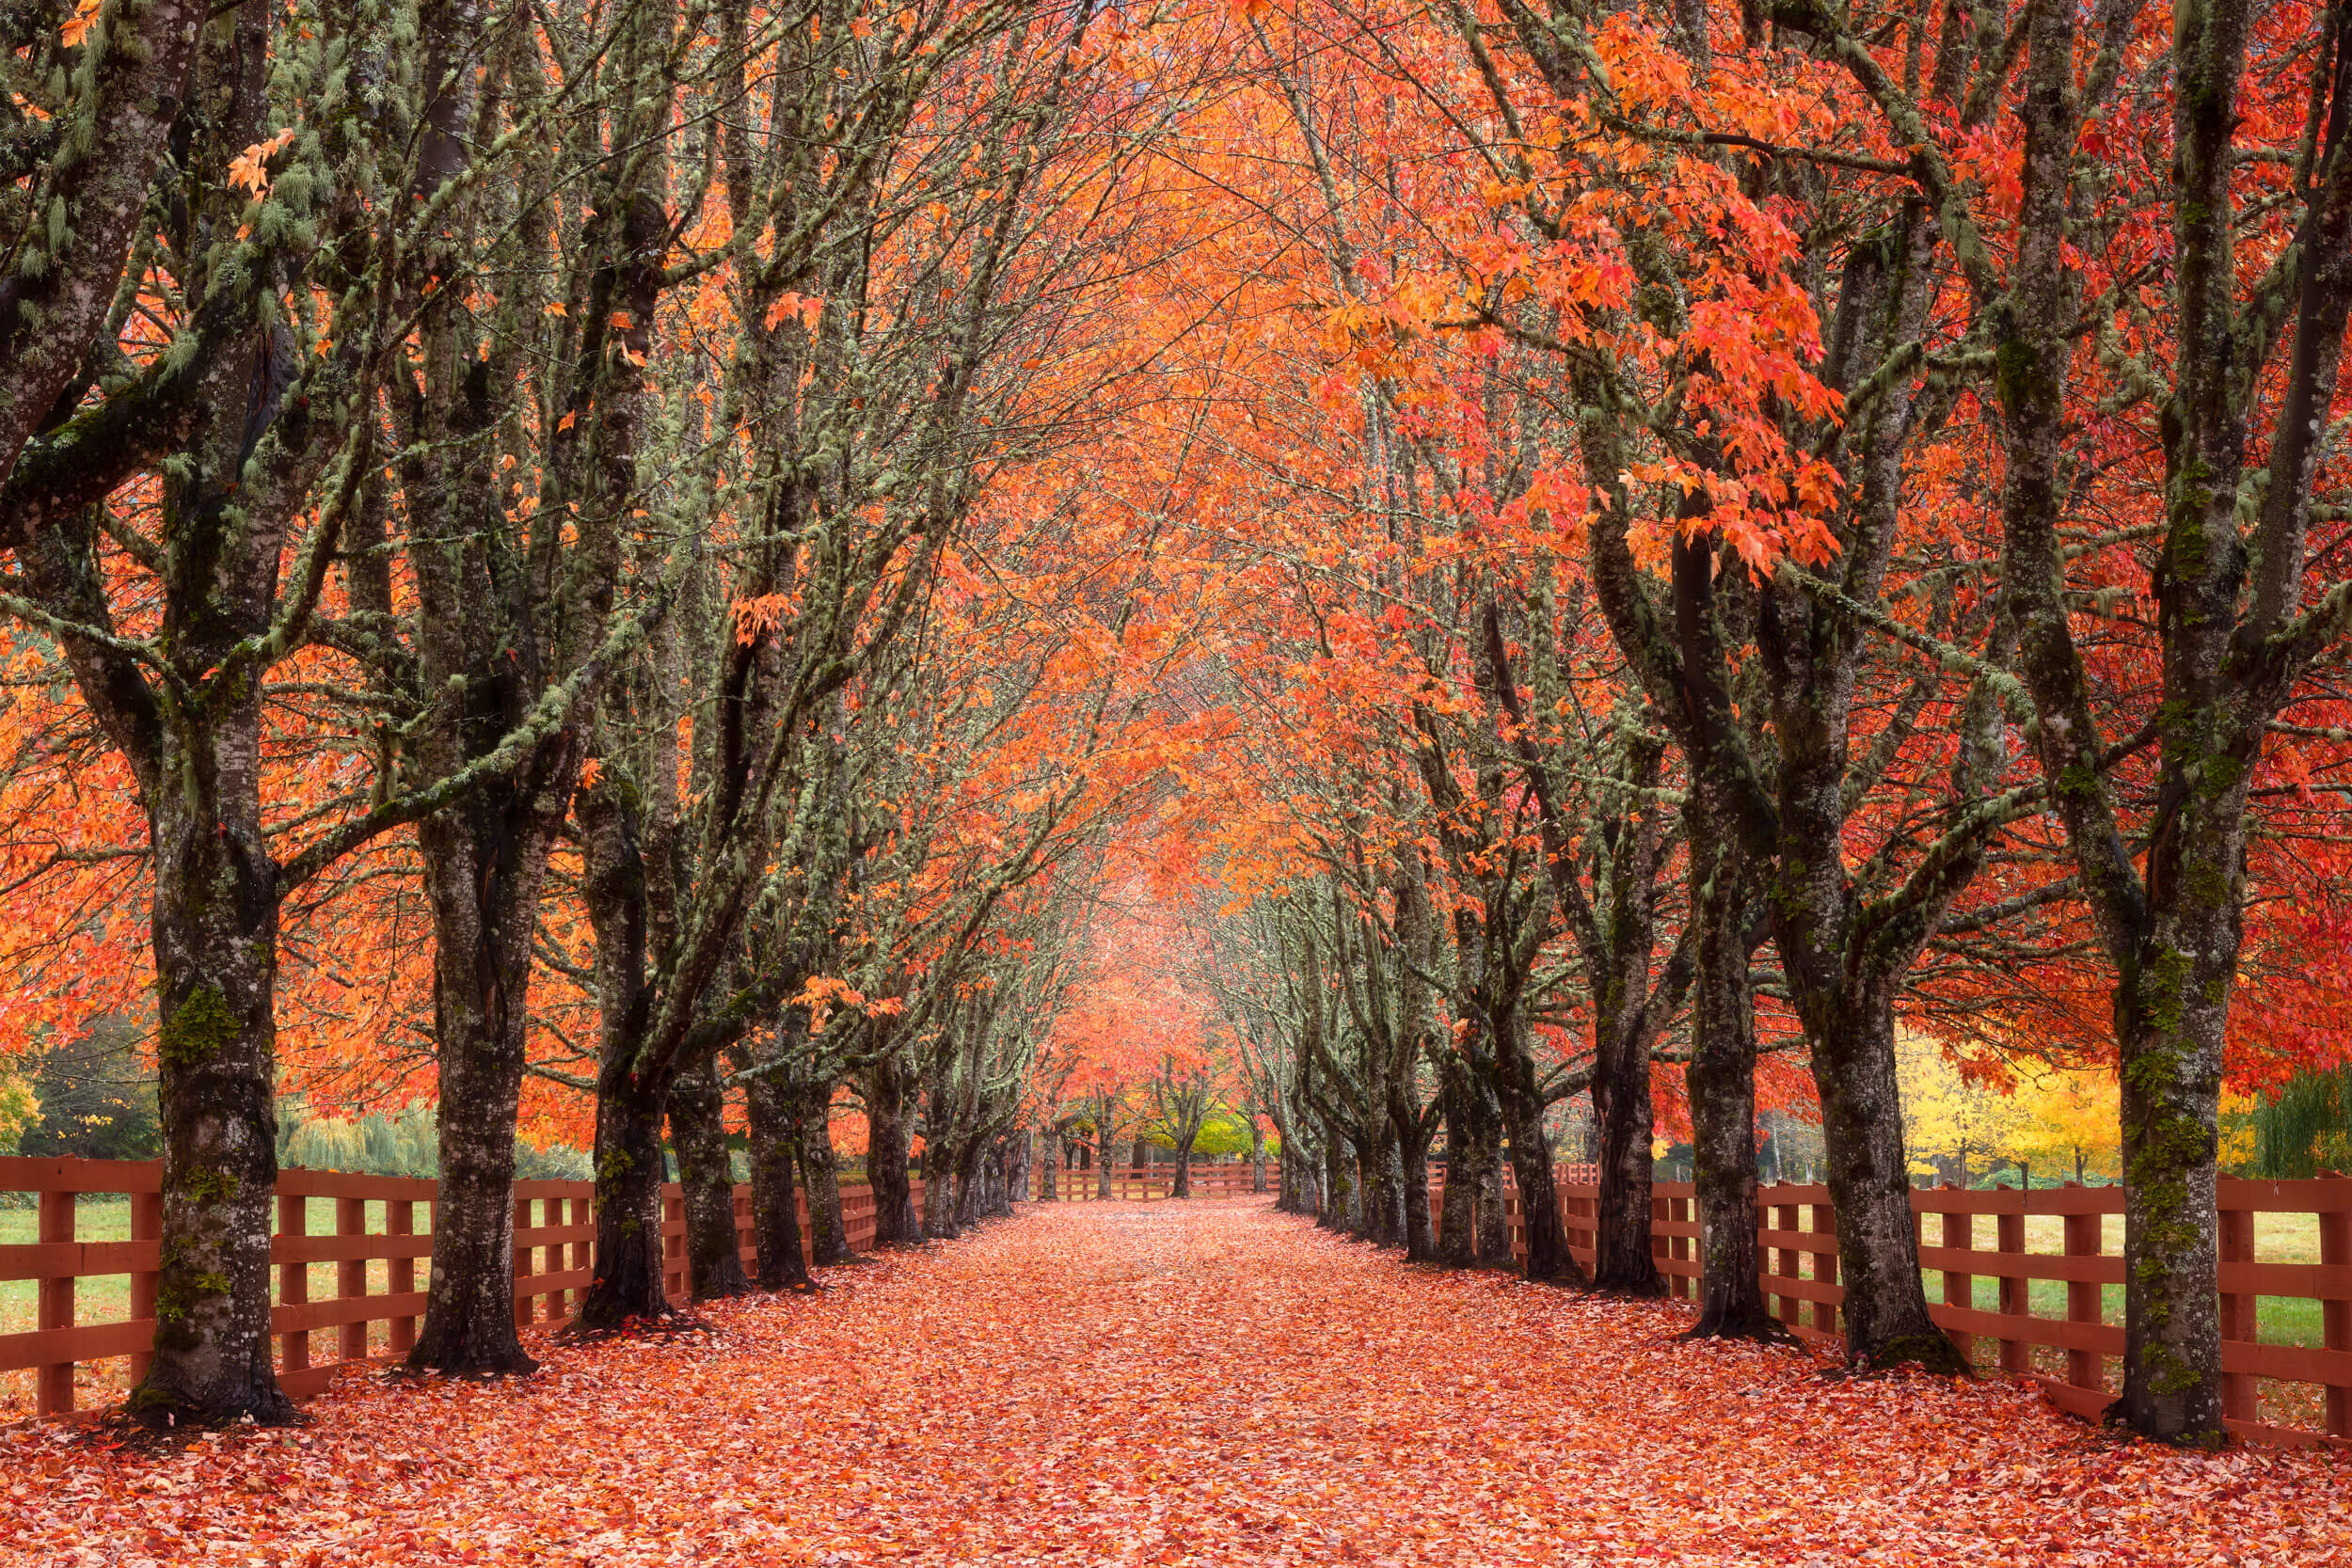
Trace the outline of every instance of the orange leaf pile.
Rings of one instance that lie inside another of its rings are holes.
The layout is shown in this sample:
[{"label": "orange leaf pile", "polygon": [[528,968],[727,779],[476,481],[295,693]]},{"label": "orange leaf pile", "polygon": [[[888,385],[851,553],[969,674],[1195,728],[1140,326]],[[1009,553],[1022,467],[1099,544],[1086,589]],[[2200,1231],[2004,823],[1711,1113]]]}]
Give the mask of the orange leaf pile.
[{"label": "orange leaf pile", "polygon": [[31,1564],[2296,1564],[2352,1561],[2352,1512],[2341,1456],[2267,1450],[2189,1455],[2090,1434],[2017,1386],[1927,1379],[1829,1381],[1803,1352],[1677,1343],[1687,1308],[1583,1297],[1492,1275],[1434,1275],[1245,1201],[1042,1205],[965,1240],[824,1275],[825,1292],[713,1306],[705,1333],[551,1348],[536,1378],[504,1386],[352,1380],[312,1405],[308,1429],[208,1436],[176,1456],[132,1456],[56,1426],[0,1434],[0,1561]]}]

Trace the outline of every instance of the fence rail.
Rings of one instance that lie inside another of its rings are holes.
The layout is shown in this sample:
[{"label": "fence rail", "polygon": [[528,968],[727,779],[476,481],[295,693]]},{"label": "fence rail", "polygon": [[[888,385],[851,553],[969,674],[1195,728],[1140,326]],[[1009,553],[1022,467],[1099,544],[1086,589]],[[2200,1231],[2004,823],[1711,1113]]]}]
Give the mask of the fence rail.
[{"label": "fence rail", "polygon": [[[31,1414],[57,1416],[75,1409],[77,1372],[87,1384],[102,1364],[120,1362],[124,1387],[145,1375],[152,1346],[161,1225],[161,1163],[0,1157],[0,1194],[25,1193],[36,1199],[35,1241],[0,1243],[0,1282],[34,1281],[32,1327],[10,1332],[10,1313],[0,1307],[0,1375],[32,1372]],[[279,1173],[271,1259],[277,1276],[271,1324],[281,1386],[295,1399],[313,1396],[344,1366],[393,1362],[412,1349],[425,1307],[436,1181],[289,1168]],[[524,1180],[514,1184],[514,1311],[518,1327],[569,1322],[593,1278],[595,1228],[592,1182]],[[664,1290],[675,1299],[687,1295],[684,1207],[677,1185],[664,1189]],[[876,1202],[869,1185],[844,1182],[839,1193],[846,1238],[854,1251],[872,1247]],[[1246,1165],[1195,1166],[1190,1177],[1195,1196],[1219,1196],[1250,1191],[1252,1169]],[[1149,1166],[1144,1175],[1115,1169],[1112,1196],[1128,1200],[1168,1196],[1173,1169]],[[85,1196],[126,1200],[103,1227],[121,1235],[80,1236]],[[746,1268],[755,1263],[748,1185],[734,1193],[739,1238]],[[1065,1172],[1064,1193],[1074,1196],[1073,1178],[1093,1196],[1096,1172]],[[804,1258],[810,1246],[805,1191],[797,1192]],[[19,1412],[0,1386],[0,1421]],[[910,1185],[918,1211],[925,1187],[919,1176]]]},{"label": "fence rail", "polygon": [[[1113,1166],[1108,1177],[1108,1196],[1115,1199],[1138,1200],[1171,1197],[1175,1174],[1172,1166]],[[1258,1190],[1252,1164],[1193,1165],[1188,1178],[1189,1196],[1196,1197],[1220,1197],[1249,1195]],[[1056,1201],[1089,1200],[1103,1196],[1104,1177],[1100,1168],[1060,1168],[1056,1171]],[[1042,1198],[1044,1170],[1033,1166],[1030,1183],[1031,1197]],[[1266,1189],[1270,1191],[1274,1176],[1269,1170]]]},{"label": "fence rail", "polygon": [[[36,1241],[0,1244],[0,1281],[34,1281],[34,1326],[0,1335],[0,1373],[33,1372],[32,1415],[70,1413],[75,1406],[77,1369],[87,1378],[95,1364],[123,1360],[126,1387],[143,1376],[151,1358],[161,1224],[161,1163],[0,1157],[0,1194],[25,1193],[36,1198]],[[394,1361],[412,1348],[426,1299],[436,1181],[287,1168],[279,1173],[271,1260],[278,1276],[271,1323],[281,1386],[294,1399],[316,1394],[342,1366]],[[515,1320],[518,1326],[567,1323],[594,1276],[593,1183],[524,1180],[514,1184]],[[675,1299],[686,1295],[685,1226],[679,1188],[671,1184],[664,1199],[665,1289]],[[874,1198],[864,1185],[844,1185],[841,1194],[845,1231],[853,1249],[871,1247],[874,1229]],[[122,1236],[77,1236],[82,1196],[123,1197]],[[738,1186],[735,1196],[739,1238],[747,1267],[755,1261],[748,1186]],[[804,1257],[809,1246],[805,1194],[799,1196]],[[107,1321],[78,1322],[87,1305]],[[0,1396],[0,1420],[17,1412]],[[84,1300],[84,1283],[105,1287]],[[911,1183],[919,1207],[924,1183]]]},{"label": "fence rail", "polygon": [[[1972,1361],[2032,1379],[2062,1409],[2095,1420],[2114,1400],[2122,1352],[2122,1188],[2069,1185],[2048,1189],[1914,1189],[1911,1195],[1923,1270],[1940,1287],[1931,1315]],[[2225,1178],[2218,1182],[2222,1393],[2226,1424],[2242,1438],[2271,1444],[2352,1447],[2352,1179],[2331,1174],[2315,1180],[2267,1181]],[[1836,1215],[1825,1185],[1775,1184],[1760,1188],[1756,1213],[1762,1285],[1775,1317],[1795,1336],[1816,1345],[1837,1341],[1840,1306]],[[1653,1188],[1653,1254],[1675,1296],[1695,1297],[1699,1267],[1693,1184],[1660,1181]],[[1592,1265],[1597,1188],[1591,1167],[1563,1167],[1554,1177],[1569,1249],[1588,1269]],[[2314,1234],[2316,1260],[2261,1260],[2256,1254],[2257,1218],[2283,1215]],[[2319,1343],[2295,1344],[2259,1338],[2265,1301],[2272,1316]],[[1524,1258],[1524,1228],[1507,1170],[1505,1200],[1515,1256]],[[2056,1236],[2058,1251],[2028,1250],[2035,1230]],[[1442,1175],[1432,1178],[1433,1199],[1442,1189]]]}]

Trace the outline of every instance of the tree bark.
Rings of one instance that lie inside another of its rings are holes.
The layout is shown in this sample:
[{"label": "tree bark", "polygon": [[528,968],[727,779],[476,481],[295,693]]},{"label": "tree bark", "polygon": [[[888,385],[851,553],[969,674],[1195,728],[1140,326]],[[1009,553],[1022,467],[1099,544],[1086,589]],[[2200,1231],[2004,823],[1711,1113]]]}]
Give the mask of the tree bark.
[{"label": "tree bark", "polygon": [[875,1199],[875,1247],[918,1246],[923,1239],[923,1223],[913,1203],[908,1172],[910,1133],[905,1116],[903,1069],[894,1055],[877,1063],[869,1075],[867,1098],[869,1125],[868,1179]]},{"label": "tree bark", "polygon": [[1771,1313],[1761,1287],[1756,1226],[1757,1178],[1754,1134],[1756,1041],[1751,968],[1754,946],[1747,933],[1748,884],[1739,851],[1707,821],[1703,789],[1694,792],[1691,835],[1693,919],[1700,923],[1692,1017],[1693,1049],[1686,1078],[1693,1130],[1695,1204],[1700,1229],[1700,1317],[1686,1337],[1774,1340],[1788,1336]]},{"label": "tree bark", "polygon": [[1009,1217],[1014,1203],[1028,1201],[1034,1157],[1034,1133],[1024,1129],[1012,1148],[1008,1151],[1009,1168],[1002,1188],[1004,1213]]},{"label": "tree bark", "polygon": [[[438,1071],[438,1193],[435,1206],[431,1276],[424,1322],[406,1366],[462,1377],[529,1373],[538,1365],[522,1348],[514,1322],[513,1196],[516,1126],[527,1052],[532,947],[548,855],[563,813],[562,792],[548,804],[537,790],[494,787],[419,824],[419,842],[435,934],[434,990]],[[493,720],[463,725],[471,738],[492,745],[504,726]]]},{"label": "tree bark", "polygon": [[1441,1087],[1444,1103],[1446,1151],[1445,1182],[1440,1194],[1435,1260],[1445,1267],[1473,1268],[1479,1259],[1476,1212],[1477,1180],[1470,1150],[1473,1135],[1470,1123],[1470,1108],[1465,1076],[1457,1068],[1447,1067]]},{"label": "tree bark", "polygon": [[[745,1079],[746,1119],[756,1287],[763,1291],[805,1291],[814,1288],[804,1253],[793,1184],[793,1165],[796,1152],[806,1162],[804,1127],[797,1125],[792,1113],[794,1095],[771,1073]],[[809,1201],[811,1236],[820,1236],[819,1205],[812,1189]]]},{"label": "tree bark", "polygon": [[1391,1124],[1384,1123],[1381,1135],[1374,1145],[1372,1180],[1369,1183],[1375,1212],[1370,1218],[1367,1227],[1372,1240],[1382,1245],[1400,1246],[1406,1245],[1404,1174],[1401,1142]]},{"label": "tree bark", "polygon": [[[685,1220],[689,1288],[692,1300],[710,1300],[749,1294],[753,1285],[742,1270],[734,1199],[735,1185],[723,1123],[724,1097],[712,1064],[694,1072],[679,1075],[671,1087],[667,1104],[672,1144],[678,1163]],[[788,1178],[788,1148],[783,1162]]]},{"label": "tree bark", "polygon": [[854,1260],[842,1214],[837,1163],[831,1132],[832,1086],[796,1090],[790,1099],[797,1128],[796,1145],[807,1200],[810,1259],[819,1267],[845,1264]]},{"label": "tree bark", "polygon": [[1892,990],[1882,985],[1866,991],[1859,1014],[1814,1043],[1815,1077],[1822,1112],[1827,1183],[1836,1209],[1845,1335],[1849,1361],[1876,1368],[1913,1361],[1945,1373],[1966,1371],[1966,1361],[1932,1321],[1921,1280],[1907,1160],[1902,1139]]},{"label": "tree bark", "polygon": [[1407,1260],[1414,1262],[1436,1261],[1437,1250],[1428,1196],[1428,1165],[1426,1142],[1416,1141],[1407,1145],[1402,1157],[1402,1197],[1404,1235]]},{"label": "tree bark", "polygon": [[665,1297],[661,1231],[664,1164],[660,1135],[666,1097],[658,1087],[638,1084],[625,1067],[634,1052],[608,1050],[598,1083],[595,1148],[596,1225],[595,1278],[581,1304],[576,1327],[587,1333],[611,1332],[675,1317]]},{"label": "tree bark", "polygon": [[1327,1127],[1325,1141],[1324,1199],[1317,1216],[1318,1227],[1352,1234],[1360,1225],[1360,1196],[1358,1189],[1353,1144],[1335,1129]]},{"label": "tree bark", "polygon": [[227,762],[252,756],[259,704],[243,705],[216,749],[175,758],[226,811],[219,828],[196,803],[158,792],[148,816],[155,866],[151,917],[161,1022],[157,1044],[163,1153],[161,1253],[156,1291],[154,1360],[126,1406],[146,1426],[221,1425],[246,1418],[277,1425],[294,1414],[275,1378],[270,1334],[270,1239],[277,1172],[273,1006],[277,961],[277,899],[272,864],[262,846],[256,776]]},{"label": "tree bark", "polygon": [[1568,1250],[1552,1177],[1549,1148],[1543,1131],[1540,1101],[1531,1106],[1532,1096],[1514,1096],[1505,1110],[1510,1163],[1517,1185],[1527,1250],[1523,1267],[1525,1277],[1534,1280],[1583,1285],[1584,1273]]},{"label": "tree bark", "polygon": [[[1666,1284],[1656,1265],[1653,1243],[1654,1194],[1654,1127],[1647,1042],[1628,1050],[1622,1040],[1612,1040],[1613,1047],[1597,1055],[1591,1089],[1598,1148],[1595,1227],[1594,1289],[1640,1297],[1662,1296]],[[1596,1031],[1603,1039],[1624,1031]]]},{"label": "tree bark", "polygon": [[960,1182],[956,1180],[959,1155],[937,1111],[944,1092],[934,1092],[934,1114],[928,1127],[924,1155],[925,1189],[920,1224],[923,1239],[951,1239],[961,1233],[957,1215]]}]

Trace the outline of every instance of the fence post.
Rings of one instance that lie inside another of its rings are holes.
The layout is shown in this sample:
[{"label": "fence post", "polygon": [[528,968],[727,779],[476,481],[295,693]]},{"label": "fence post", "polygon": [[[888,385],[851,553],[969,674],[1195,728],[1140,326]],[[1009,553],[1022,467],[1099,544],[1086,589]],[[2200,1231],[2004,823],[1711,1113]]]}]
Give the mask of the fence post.
[{"label": "fence post", "polygon": [[515,1283],[513,1321],[517,1328],[530,1326],[533,1323],[536,1302],[527,1290],[529,1280],[536,1274],[535,1249],[524,1242],[524,1234],[532,1226],[532,1199],[518,1196],[513,1199],[513,1236],[512,1254]]},{"label": "fence post", "polygon": [[[344,1301],[364,1299],[367,1294],[367,1261],[364,1257],[338,1259],[338,1298]],[[365,1199],[345,1197],[337,1199],[336,1227],[338,1238],[358,1238],[366,1235]],[[364,1319],[339,1325],[339,1358],[349,1361],[367,1359],[368,1322]]]},{"label": "fence post", "polygon": [[[1776,1249],[1775,1272],[1780,1277],[1793,1279],[1801,1276],[1800,1252],[1792,1245]],[[1780,1204],[1774,1210],[1775,1227],[1785,1232],[1794,1232],[1800,1228],[1799,1205]],[[1782,1295],[1775,1298],[1774,1317],[1783,1323],[1795,1324],[1800,1321],[1800,1307],[1797,1298]]]},{"label": "fence post", "polygon": [[[1650,1245],[1654,1263],[1661,1264],[1671,1256],[1669,1239],[1657,1227],[1669,1219],[1671,1212],[1668,1200],[1663,1196],[1654,1196],[1652,1201],[1652,1218],[1653,1228]],[[1662,1266],[1659,1271],[1661,1278],[1666,1277]]]},{"label": "fence post", "polygon": [[663,1223],[662,1227],[663,1283],[665,1297],[673,1301],[682,1301],[687,1293],[686,1246],[684,1200],[681,1193],[677,1196],[665,1196],[662,1204]]},{"label": "fence post", "polygon": [[[2006,1272],[1999,1276],[1999,1312],[2020,1321],[2013,1325],[2014,1333],[1999,1339],[2000,1364],[2004,1370],[2019,1373],[2030,1371],[2030,1353],[2024,1321],[2029,1314],[2029,1284],[2023,1272]],[[2020,1187],[2016,1213],[2002,1212],[1996,1216],[1997,1248],[2004,1257],[2004,1269],[2023,1271],[2026,1210],[2030,1188]]]},{"label": "fence post", "polygon": [[[1836,1284],[1839,1278],[1835,1207],[1826,1203],[1811,1206],[1811,1230],[1820,1239],[1813,1252],[1813,1276],[1818,1283]],[[1812,1310],[1813,1328],[1823,1334],[1838,1333],[1839,1307],[1830,1301],[1816,1301]]]},{"label": "fence post", "polygon": [[[414,1201],[407,1199],[388,1199],[386,1203],[387,1237],[408,1237],[414,1234]],[[415,1289],[415,1259],[407,1257],[394,1257],[388,1261],[388,1291],[396,1295],[411,1293]],[[388,1326],[388,1349],[394,1353],[405,1353],[414,1348],[418,1321],[413,1315],[390,1318]]]},{"label": "fence post", "polygon": [[[281,1261],[279,1268],[279,1299],[282,1304],[300,1305],[309,1302],[309,1265],[307,1259],[296,1257]],[[298,1239],[307,1235],[307,1196],[281,1193],[278,1198],[278,1229],[279,1236]],[[309,1367],[309,1331],[296,1329],[282,1334],[282,1370],[296,1370]],[[299,1253],[299,1246],[288,1250]]]},{"label": "fence post", "polygon": [[[2352,1213],[2343,1206],[2344,1195],[2352,1191],[2342,1172],[2327,1171],[2335,1208],[2319,1215],[2321,1267],[2341,1269],[2352,1263]],[[2322,1300],[2323,1347],[2332,1351],[2352,1353],[2352,1299],[2341,1294]],[[2352,1437],[2352,1384],[2333,1383],[2326,1386],[2326,1432],[2333,1437]]]},{"label": "fence post", "polygon": [[[74,1325],[76,1279],[70,1262],[66,1274],[42,1277],[39,1280],[36,1327],[41,1330],[71,1330]],[[75,1241],[75,1193],[44,1191],[39,1196],[38,1237],[40,1243],[71,1245]],[[74,1363],[71,1358],[40,1366],[36,1382],[36,1413],[43,1415],[69,1412],[74,1408]]]},{"label": "fence post", "polygon": [[[2254,1261],[2253,1215],[2249,1211],[2224,1209],[2219,1212],[2219,1264],[2225,1273],[2233,1264],[2249,1264]],[[2219,1295],[2219,1338],[2225,1341],[2253,1341],[2258,1338],[2256,1296],[2250,1292],[2231,1290],[2225,1281]],[[2259,1402],[2255,1380],[2252,1375],[2223,1370],[2219,1379],[2224,1419],[2256,1421]]]},{"label": "fence post", "polygon": [[[594,1210],[592,1190],[568,1199],[567,1210],[568,1223],[575,1227],[586,1227],[589,1238],[571,1242],[568,1248],[568,1267],[572,1272],[590,1269],[594,1254]],[[577,1315],[585,1298],[585,1291],[574,1287],[557,1299],[561,1316],[567,1319]]]},{"label": "fence post", "polygon": [[[1941,1213],[1941,1240],[1945,1248],[1973,1251],[1974,1215],[1970,1212],[1954,1212],[1947,1211]],[[1974,1309],[1974,1277],[1972,1273],[1961,1273],[1947,1267],[1943,1272],[1943,1300],[1945,1305]],[[1963,1359],[1974,1361],[1975,1335],[1955,1332],[1949,1334]],[[1954,1190],[1957,1184],[1947,1182],[1946,1190]]]},{"label": "fence post", "polygon": [[[133,1242],[161,1243],[161,1192],[141,1192],[131,1195],[130,1235]],[[129,1318],[133,1323],[154,1319],[159,1279],[160,1258],[155,1266],[132,1272],[129,1284]],[[130,1359],[130,1383],[135,1387],[144,1379],[154,1358],[151,1349],[132,1354]]]},{"label": "fence post", "polygon": [[[2070,1257],[2099,1256],[2103,1251],[2103,1214],[2069,1212],[2063,1218],[2065,1254]],[[2102,1323],[2102,1287],[2096,1280],[2068,1280],[2068,1320],[2073,1323]],[[2067,1354],[2067,1383],[2088,1391],[2104,1391],[2105,1384],[2102,1356],[2095,1351],[2070,1349]],[[2088,1191],[2071,1180],[2065,1190],[2079,1192]]]}]

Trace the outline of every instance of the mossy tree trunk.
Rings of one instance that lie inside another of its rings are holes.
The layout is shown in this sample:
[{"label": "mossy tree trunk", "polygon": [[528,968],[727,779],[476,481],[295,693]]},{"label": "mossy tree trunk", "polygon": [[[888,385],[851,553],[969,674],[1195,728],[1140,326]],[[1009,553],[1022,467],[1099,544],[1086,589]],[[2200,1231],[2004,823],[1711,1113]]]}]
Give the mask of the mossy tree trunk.
[{"label": "mossy tree trunk", "polygon": [[258,758],[258,705],[250,705],[188,752],[171,736],[162,753],[183,776],[205,783],[199,799],[227,811],[183,810],[167,795],[149,817],[155,869],[151,921],[158,980],[162,1220],[153,1362],[128,1402],[133,1416],[150,1426],[215,1426],[246,1418],[268,1424],[289,1420],[294,1410],[275,1380],[270,1329],[270,1247],[277,1171],[273,1005],[276,973],[277,895],[262,834],[254,774],[222,760]]},{"label": "mossy tree trunk", "polygon": [[[528,1372],[538,1365],[522,1348],[514,1322],[513,1192],[516,1123],[526,1060],[532,952],[544,871],[568,789],[517,791],[502,784],[419,825],[424,884],[435,929],[435,1012],[438,1077],[438,1194],[434,1211],[433,1257],[424,1321],[406,1365],[464,1377]],[[505,727],[499,724],[478,742],[493,745]],[[568,780],[568,758],[558,764]]]},{"label": "mossy tree trunk", "polygon": [[663,1321],[676,1315],[667,1301],[663,1279],[662,1205],[665,1167],[660,1132],[666,1103],[664,1087],[638,1083],[617,1053],[611,1054],[598,1085],[595,1145],[596,1275],[582,1301],[576,1323],[582,1331],[608,1332]]},{"label": "mossy tree trunk", "polygon": [[[757,1289],[768,1291],[808,1289],[810,1285],[793,1182],[793,1165],[803,1132],[793,1114],[794,1095],[771,1073],[761,1072],[745,1079],[746,1126]],[[819,1236],[818,1207],[813,1191],[808,1203],[812,1233]]]},{"label": "mossy tree trunk", "polygon": [[1769,1310],[1760,1282],[1756,1220],[1757,1172],[1754,1133],[1756,1043],[1751,970],[1755,941],[1749,932],[1749,888],[1741,855],[1709,815],[1704,787],[1693,793],[1691,832],[1693,920],[1698,926],[1696,971],[1693,985],[1692,1053],[1686,1076],[1693,1132],[1695,1209],[1700,1230],[1699,1320],[1689,1332],[1692,1338],[1778,1338],[1785,1334]]},{"label": "mossy tree trunk", "polygon": [[832,1139],[831,1119],[832,1085],[798,1089],[792,1097],[792,1109],[797,1128],[797,1147],[807,1202],[810,1255],[817,1265],[841,1265],[853,1259],[842,1214],[836,1158]]},{"label": "mossy tree trunk", "polygon": [[924,1239],[923,1223],[913,1203],[908,1171],[910,1134],[907,1120],[902,1066],[894,1055],[885,1055],[869,1072],[866,1095],[869,1131],[867,1163],[868,1180],[875,1199],[875,1247],[915,1246]]},{"label": "mossy tree trunk", "polygon": [[[719,1299],[750,1293],[753,1285],[742,1269],[734,1202],[735,1184],[723,1120],[724,1098],[713,1064],[678,1076],[666,1101],[672,1142],[677,1160],[685,1216],[689,1291],[694,1301]],[[788,1182],[789,1146],[781,1159]]]}]

